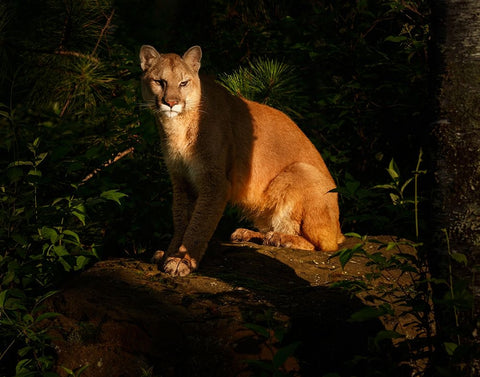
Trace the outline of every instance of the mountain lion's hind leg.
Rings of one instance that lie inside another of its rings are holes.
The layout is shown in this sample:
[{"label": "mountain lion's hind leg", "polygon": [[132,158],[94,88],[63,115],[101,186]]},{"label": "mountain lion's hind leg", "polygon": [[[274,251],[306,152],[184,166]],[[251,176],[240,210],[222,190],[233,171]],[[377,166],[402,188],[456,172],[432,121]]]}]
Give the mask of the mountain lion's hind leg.
[{"label": "mountain lion's hind leg", "polygon": [[265,234],[263,243],[264,245],[280,247],[303,250],[315,250],[315,246],[307,240],[301,236],[281,233],[279,232],[272,231]]},{"label": "mountain lion's hind leg", "polygon": [[[268,245],[310,250],[334,251],[338,249],[337,241],[341,235],[338,218],[337,193],[321,191],[320,187],[326,187],[325,178],[317,168],[309,164],[297,162],[287,167],[271,182],[267,190],[266,200],[271,203],[270,222],[270,232],[264,237],[264,244]],[[334,185],[332,181],[332,190]]]},{"label": "mountain lion's hind leg", "polygon": [[[309,164],[297,162],[287,167],[272,180],[265,192],[265,207],[258,211],[252,219],[260,232],[239,228],[231,235],[231,240],[235,242],[253,242],[270,246],[282,247],[305,250],[319,250],[331,252],[338,249],[338,244],[343,239],[338,219],[337,193],[324,191],[318,187],[325,187],[327,177],[323,176],[317,168]],[[334,186],[333,180],[331,186],[332,190]]]},{"label": "mountain lion's hind leg", "polygon": [[231,242],[251,242],[268,246],[282,247],[305,250],[313,250],[315,249],[314,245],[309,242],[301,236],[287,234],[271,231],[263,233],[243,228],[238,228],[231,236]]},{"label": "mountain lion's hind leg", "polygon": [[232,242],[251,242],[259,244],[262,244],[265,237],[265,233],[258,232],[251,230],[243,228],[238,228],[231,234],[230,238]]}]

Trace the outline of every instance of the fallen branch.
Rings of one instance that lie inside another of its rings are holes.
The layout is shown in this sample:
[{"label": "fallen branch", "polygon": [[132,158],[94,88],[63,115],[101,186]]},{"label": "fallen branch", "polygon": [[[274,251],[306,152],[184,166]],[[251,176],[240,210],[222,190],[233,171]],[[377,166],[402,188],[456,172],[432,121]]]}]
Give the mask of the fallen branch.
[{"label": "fallen branch", "polygon": [[135,148],[131,147],[117,154],[114,158],[109,160],[104,163],[101,167],[97,168],[89,174],[84,178],[82,180],[80,184],[80,186],[84,184],[95,176],[101,171],[105,168],[113,164],[124,157],[133,152]]}]

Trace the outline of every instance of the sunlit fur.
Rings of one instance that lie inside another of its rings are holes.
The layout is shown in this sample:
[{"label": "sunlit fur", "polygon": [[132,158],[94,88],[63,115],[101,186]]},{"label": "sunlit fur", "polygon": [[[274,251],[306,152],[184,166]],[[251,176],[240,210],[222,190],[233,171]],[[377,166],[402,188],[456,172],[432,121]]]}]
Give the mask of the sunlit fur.
[{"label": "sunlit fur", "polygon": [[[197,46],[191,48],[181,57],[174,54],[159,54],[152,46],[143,46],[139,55],[143,72],[142,82],[143,106],[152,110],[158,121],[164,157],[173,185],[173,205],[174,237],[162,261],[165,272],[175,275],[186,275],[196,268],[228,202],[240,207],[260,232],[239,229],[232,236],[234,240],[262,239],[265,244],[297,248],[335,251],[343,238],[339,223],[339,213],[334,181],[318,151],[291,119],[278,110],[231,95],[212,80],[199,76],[201,49]],[[183,108],[173,117],[168,112],[175,103]]]}]

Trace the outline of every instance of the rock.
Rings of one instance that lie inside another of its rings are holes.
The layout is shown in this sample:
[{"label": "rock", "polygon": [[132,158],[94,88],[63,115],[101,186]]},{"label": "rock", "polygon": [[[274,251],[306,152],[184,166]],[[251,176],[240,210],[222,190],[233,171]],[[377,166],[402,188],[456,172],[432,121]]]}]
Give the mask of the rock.
[{"label": "rock", "polygon": [[[282,249],[251,244],[224,244],[211,247],[197,272],[186,277],[173,278],[157,271],[156,266],[137,260],[120,258],[102,261],[67,282],[61,292],[48,301],[48,309],[61,314],[52,321],[51,333],[57,354],[58,373],[62,375],[61,366],[76,369],[88,364],[82,376],[106,377],[125,376],[219,376],[224,377],[260,375],[259,370],[302,376],[321,376],[328,373],[365,375],[370,367],[372,341],[379,334],[392,336],[391,329],[404,335],[403,340],[425,338],[429,332],[412,314],[403,314],[402,296],[419,294],[415,281],[422,277],[416,272],[403,271],[410,263],[379,271],[368,263],[369,259],[357,255],[342,269],[339,258],[327,253]],[[425,367],[421,357],[410,351],[409,358],[401,367],[391,360],[404,351],[401,340],[381,342],[381,359],[375,367],[384,371],[393,366],[390,376],[405,375],[405,371],[419,370]],[[366,242],[362,248],[370,253],[378,252],[388,260],[394,254],[402,261],[415,257],[415,249],[405,243],[386,250],[397,242],[391,237],[375,237],[380,243]],[[380,318],[370,318],[367,308],[391,305],[391,313]],[[354,293],[342,288],[331,288],[336,281],[347,287],[362,283],[366,288]],[[353,313],[363,313],[366,321],[351,321]],[[349,238],[344,247],[354,247],[361,240]]]}]

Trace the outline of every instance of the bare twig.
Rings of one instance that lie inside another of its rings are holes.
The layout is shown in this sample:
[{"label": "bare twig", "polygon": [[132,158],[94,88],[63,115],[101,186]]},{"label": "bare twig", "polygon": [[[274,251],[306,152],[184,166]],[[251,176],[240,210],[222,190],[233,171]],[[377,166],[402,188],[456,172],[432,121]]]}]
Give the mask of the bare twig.
[{"label": "bare twig", "polygon": [[112,10],[109,17],[108,17],[106,22],[100,33],[99,37],[95,46],[91,54],[93,56],[95,55],[100,43],[110,24],[115,12],[115,9],[112,9]]},{"label": "bare twig", "polygon": [[393,17],[383,17],[374,21],[370,27],[364,32],[361,35],[362,38],[365,38],[371,31],[375,29],[377,25],[383,22],[388,21],[394,19]]},{"label": "bare twig", "polygon": [[67,99],[65,103],[59,116],[61,118],[62,118],[67,110],[68,107],[75,92],[77,85],[75,84],[73,89],[71,90]]},{"label": "bare twig", "polygon": [[0,360],[2,360],[16,341],[18,337],[19,336],[15,337],[12,341],[2,353],[0,356]]},{"label": "bare twig", "polygon": [[129,147],[129,148],[123,151],[118,153],[114,158],[107,161],[100,167],[94,170],[84,178],[82,180],[80,184],[81,185],[85,184],[85,183],[91,179],[101,171],[105,168],[113,164],[124,157],[133,152],[135,148],[133,147]]}]

